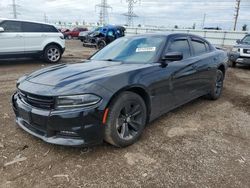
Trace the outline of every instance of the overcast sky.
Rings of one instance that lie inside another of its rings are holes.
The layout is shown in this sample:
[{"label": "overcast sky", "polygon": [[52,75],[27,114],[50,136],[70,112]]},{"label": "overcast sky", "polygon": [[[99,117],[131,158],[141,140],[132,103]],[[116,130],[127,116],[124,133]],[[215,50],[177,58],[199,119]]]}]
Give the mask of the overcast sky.
[{"label": "overcast sky", "polygon": [[[155,25],[169,27],[176,25],[180,27],[192,27],[193,23],[196,23],[196,28],[201,28],[203,17],[205,13],[206,15],[205,27],[214,27],[218,26],[224,29],[232,29],[236,3],[235,0],[159,0],[141,0],[141,3],[137,3],[134,8],[134,11],[139,17],[134,20],[135,25],[139,24],[146,25]],[[56,22],[60,21],[65,22],[81,22],[84,20],[87,22],[97,22],[99,10],[95,5],[100,3],[102,0],[16,0],[18,5],[17,9],[20,14],[18,16],[19,19],[24,19],[40,21],[44,21],[45,12],[50,22]],[[126,18],[121,15],[127,11],[127,5],[126,0],[108,0],[108,4],[112,6],[112,10],[109,10],[109,22],[113,24],[126,24]],[[243,24],[247,24],[250,30],[250,0],[242,0],[238,25],[238,29],[241,29]],[[0,0],[0,17],[13,18],[11,5],[12,0]]]}]

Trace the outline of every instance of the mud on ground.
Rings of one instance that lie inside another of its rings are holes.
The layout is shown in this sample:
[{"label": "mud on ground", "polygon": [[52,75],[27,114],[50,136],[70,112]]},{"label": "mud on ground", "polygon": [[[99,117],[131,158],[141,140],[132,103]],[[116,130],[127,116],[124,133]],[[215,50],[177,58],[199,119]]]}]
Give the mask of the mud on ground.
[{"label": "mud on ground", "polygon": [[[10,103],[11,94],[15,91],[15,82],[22,75],[49,65],[37,60],[0,61],[0,187],[36,188],[55,187],[198,187],[242,187],[250,187],[250,67],[239,67],[228,70],[222,97],[216,101],[210,101],[203,99],[198,99],[171,112],[156,120],[146,127],[142,137],[135,145],[122,149],[118,149],[106,144],[90,148],[73,148],[49,145],[26,133],[15,125],[14,118]],[[82,47],[80,41],[67,41],[67,49],[62,62],[75,62],[86,58],[89,54],[93,53],[95,49],[87,49]],[[22,158],[21,162],[4,166],[17,157]]]}]

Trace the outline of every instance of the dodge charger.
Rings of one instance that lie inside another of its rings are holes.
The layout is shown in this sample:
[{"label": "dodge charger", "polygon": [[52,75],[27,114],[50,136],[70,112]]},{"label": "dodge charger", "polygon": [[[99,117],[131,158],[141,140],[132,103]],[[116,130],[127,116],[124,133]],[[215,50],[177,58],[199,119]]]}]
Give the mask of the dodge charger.
[{"label": "dodge charger", "polygon": [[43,140],[47,143],[70,146],[88,146],[101,143],[105,141],[117,147],[126,147],[136,142],[141,136],[146,124],[160,116],[182,105],[203,96],[214,101],[221,96],[227,65],[227,54],[223,51],[217,49],[206,40],[198,36],[189,34],[152,34],[120,38],[96,53],[83,62],[72,64],[61,64],[45,68],[20,78],[17,82],[17,90],[12,97],[12,103],[16,118],[17,125],[30,134]]}]

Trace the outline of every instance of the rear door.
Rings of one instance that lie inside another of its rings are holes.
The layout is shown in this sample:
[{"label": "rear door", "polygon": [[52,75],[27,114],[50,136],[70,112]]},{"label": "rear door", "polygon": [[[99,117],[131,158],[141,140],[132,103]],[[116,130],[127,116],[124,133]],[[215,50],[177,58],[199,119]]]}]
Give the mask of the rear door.
[{"label": "rear door", "polygon": [[197,86],[196,86],[198,89],[200,94],[206,93],[207,90],[210,89],[211,83],[211,78],[213,77],[214,73],[213,64],[215,60],[216,62],[216,57],[214,54],[210,49],[209,44],[205,41],[199,38],[193,37],[191,37],[191,44],[193,52],[194,58],[194,66],[197,71],[197,78],[196,82]]},{"label": "rear door", "polygon": [[23,34],[21,30],[21,22],[15,21],[4,21],[0,23],[0,27],[2,27],[4,28],[4,32],[0,32],[0,55],[16,54],[20,54],[24,53],[24,38]]},{"label": "rear door", "polygon": [[43,31],[43,29],[42,24],[27,22],[22,22],[22,28],[24,32],[25,48],[25,53],[32,53],[42,51],[42,45],[46,35]]}]

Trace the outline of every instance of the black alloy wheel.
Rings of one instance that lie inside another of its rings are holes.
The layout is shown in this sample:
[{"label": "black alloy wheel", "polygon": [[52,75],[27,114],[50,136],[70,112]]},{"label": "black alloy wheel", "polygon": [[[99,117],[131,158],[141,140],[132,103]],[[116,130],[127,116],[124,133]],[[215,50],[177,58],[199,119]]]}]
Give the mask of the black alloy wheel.
[{"label": "black alloy wheel", "polygon": [[109,143],[118,147],[125,147],[132,144],[136,142],[141,135],[145,126],[147,117],[147,111],[146,106],[144,100],[140,96],[135,93],[131,92],[123,92],[112,101],[109,107],[109,111],[106,124],[105,131],[105,141]]},{"label": "black alloy wheel", "polygon": [[215,81],[212,87],[211,91],[207,96],[206,94],[206,98],[213,100],[217,100],[221,95],[223,89],[224,75],[222,71],[221,70],[217,70],[216,77]]}]

